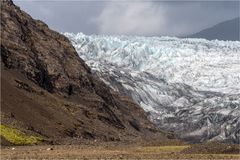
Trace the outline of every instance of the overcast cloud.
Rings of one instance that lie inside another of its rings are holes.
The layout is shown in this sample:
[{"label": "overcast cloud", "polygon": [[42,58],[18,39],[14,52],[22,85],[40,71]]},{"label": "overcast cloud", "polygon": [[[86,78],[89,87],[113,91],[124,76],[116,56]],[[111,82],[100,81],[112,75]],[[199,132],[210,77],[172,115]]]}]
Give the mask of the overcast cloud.
[{"label": "overcast cloud", "polygon": [[44,21],[53,29],[63,32],[82,32],[86,34],[118,34],[133,35],[154,36],[163,35],[176,36],[194,33],[223,21],[234,18],[239,16],[239,1],[180,1],[124,1],[120,2],[108,1],[43,1],[19,1],[15,0],[14,2],[33,17]]},{"label": "overcast cloud", "polygon": [[138,2],[132,3],[114,2],[111,2],[107,3],[102,12],[95,18],[93,20],[98,28],[99,33],[104,34],[120,34],[147,35],[155,33],[160,33],[164,30],[160,28],[166,28],[167,23],[166,22],[166,11],[162,6],[158,5],[154,5],[154,3],[152,2]]}]

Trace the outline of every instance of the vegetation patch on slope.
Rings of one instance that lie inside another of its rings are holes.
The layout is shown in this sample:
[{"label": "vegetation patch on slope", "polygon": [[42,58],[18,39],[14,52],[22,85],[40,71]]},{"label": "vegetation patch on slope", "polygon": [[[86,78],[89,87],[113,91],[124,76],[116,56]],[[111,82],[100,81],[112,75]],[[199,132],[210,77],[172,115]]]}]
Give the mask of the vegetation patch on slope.
[{"label": "vegetation patch on slope", "polygon": [[37,144],[42,141],[42,139],[38,137],[34,136],[29,136],[18,130],[7,126],[2,124],[0,126],[0,135],[3,137],[8,141],[15,145],[32,145]]}]

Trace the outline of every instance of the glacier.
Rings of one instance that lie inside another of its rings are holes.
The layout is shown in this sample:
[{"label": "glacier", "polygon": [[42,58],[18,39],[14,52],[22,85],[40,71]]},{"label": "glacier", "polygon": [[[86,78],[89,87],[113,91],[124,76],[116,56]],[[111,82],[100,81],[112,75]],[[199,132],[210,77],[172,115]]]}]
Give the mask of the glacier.
[{"label": "glacier", "polygon": [[114,90],[122,94],[130,97],[144,109],[149,115],[150,120],[154,122],[159,128],[173,132],[180,138],[193,142],[200,142],[208,140],[215,140],[239,143],[240,135],[240,41],[224,41],[214,40],[210,41],[203,39],[184,39],[173,37],[147,37],[125,36],[84,35],[83,33],[74,34],[72,33],[64,33],[65,36],[69,38],[79,55],[104,82]]}]

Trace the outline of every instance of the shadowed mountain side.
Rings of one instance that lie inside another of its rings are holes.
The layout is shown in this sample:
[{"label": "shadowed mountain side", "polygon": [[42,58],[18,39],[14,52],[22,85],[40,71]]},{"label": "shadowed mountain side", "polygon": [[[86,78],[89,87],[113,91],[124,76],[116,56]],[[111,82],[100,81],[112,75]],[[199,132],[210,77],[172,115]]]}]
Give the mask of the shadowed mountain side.
[{"label": "shadowed mountain side", "polygon": [[220,40],[224,40],[239,41],[240,39],[240,31],[239,33],[240,27],[240,19],[239,17],[234,19],[226,21],[225,21],[214,26],[203,30],[197,33],[191,35],[186,37],[193,38],[204,38],[209,40],[213,40],[217,39]]}]

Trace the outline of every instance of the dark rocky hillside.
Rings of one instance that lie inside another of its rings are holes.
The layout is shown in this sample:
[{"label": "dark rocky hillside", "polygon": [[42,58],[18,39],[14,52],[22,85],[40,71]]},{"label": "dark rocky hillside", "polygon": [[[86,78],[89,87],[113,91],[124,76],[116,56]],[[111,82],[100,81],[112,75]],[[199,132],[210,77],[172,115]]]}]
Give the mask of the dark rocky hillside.
[{"label": "dark rocky hillside", "polygon": [[[14,5],[12,1],[2,1],[1,4],[1,119],[2,123],[5,127],[14,128],[28,136],[32,135],[40,138],[41,143],[66,144],[67,143],[79,143],[86,140],[103,141],[127,141],[158,140],[161,142],[171,143],[165,136],[171,136],[156,129],[154,125],[147,119],[147,116],[141,108],[129,99],[115,93],[98,78],[93,75],[89,67],[78,56],[74,48],[66,37],[48,28],[46,24],[38,20],[33,19],[18,7]],[[6,144],[9,138],[1,135]]]},{"label": "dark rocky hillside", "polygon": [[225,21],[221,23],[217,24],[212,27],[205,29],[197,33],[191,35],[186,37],[193,38],[204,38],[210,40],[216,40],[214,39],[222,40],[239,41],[240,39],[240,31],[239,33],[240,27],[240,19],[239,17],[234,19]]}]

